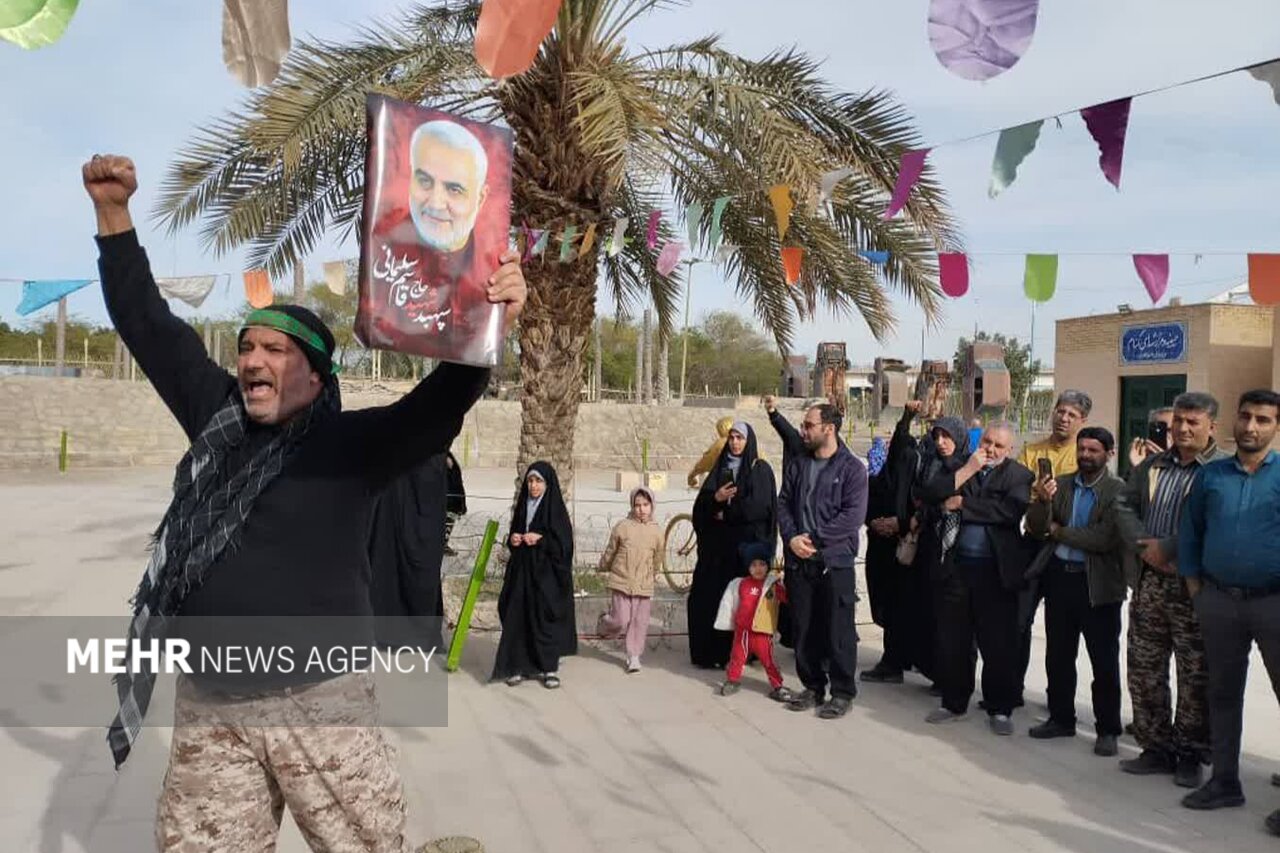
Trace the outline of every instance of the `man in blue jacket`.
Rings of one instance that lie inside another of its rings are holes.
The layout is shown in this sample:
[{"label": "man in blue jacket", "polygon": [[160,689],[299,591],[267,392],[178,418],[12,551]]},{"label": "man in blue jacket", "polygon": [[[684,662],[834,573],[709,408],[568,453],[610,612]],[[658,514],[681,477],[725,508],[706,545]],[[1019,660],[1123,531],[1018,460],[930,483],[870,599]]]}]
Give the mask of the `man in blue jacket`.
[{"label": "man in blue jacket", "polygon": [[[805,453],[794,459],[785,472],[778,507],[779,525],[786,548],[786,585],[793,618],[797,674],[805,689],[787,706],[790,710],[803,711],[818,707],[818,716],[827,720],[845,716],[856,693],[857,636],[855,626],[856,585],[854,567],[859,548],[859,531],[865,521],[868,492],[867,469],[839,439],[841,416],[834,405],[824,404],[808,408],[801,425]],[[829,683],[831,696],[825,700]]]},{"label": "man in blue jacket", "polygon": [[[1239,773],[1243,704],[1251,647],[1256,641],[1278,699],[1280,695],[1280,554],[1275,547],[1280,535],[1280,455],[1270,449],[1280,423],[1280,395],[1268,389],[1246,392],[1239,401],[1234,431],[1236,455],[1204,465],[1193,483],[1179,526],[1178,570],[1190,593],[1203,637],[1209,683],[1208,696],[1212,754],[1212,775],[1208,782],[1182,799],[1185,807],[1202,811],[1245,804]],[[1280,836],[1279,810],[1268,817],[1267,828]]]}]

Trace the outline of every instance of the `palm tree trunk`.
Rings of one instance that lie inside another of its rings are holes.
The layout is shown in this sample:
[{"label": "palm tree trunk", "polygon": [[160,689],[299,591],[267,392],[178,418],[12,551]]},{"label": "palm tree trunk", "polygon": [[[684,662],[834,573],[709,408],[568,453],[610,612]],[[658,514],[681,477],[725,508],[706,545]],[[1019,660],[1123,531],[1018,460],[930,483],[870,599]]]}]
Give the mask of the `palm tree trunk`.
[{"label": "palm tree trunk", "polygon": [[669,373],[669,337],[660,334],[661,339],[658,348],[656,372],[656,389],[657,399],[660,404],[668,404],[671,399],[671,393]]},{"label": "palm tree trunk", "polygon": [[574,433],[583,384],[583,358],[588,345],[595,311],[596,264],[583,262],[572,264],[531,264],[524,270],[529,288],[528,302],[519,324],[522,416],[518,466],[520,474],[534,461],[549,461],[556,470],[566,497],[572,493],[574,472]]}]

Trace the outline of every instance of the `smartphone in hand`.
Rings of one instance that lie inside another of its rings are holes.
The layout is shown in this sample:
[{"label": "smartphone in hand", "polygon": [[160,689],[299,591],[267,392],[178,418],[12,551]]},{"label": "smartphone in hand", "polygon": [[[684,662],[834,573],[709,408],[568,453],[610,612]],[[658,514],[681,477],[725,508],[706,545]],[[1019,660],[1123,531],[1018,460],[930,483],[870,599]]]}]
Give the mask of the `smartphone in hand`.
[{"label": "smartphone in hand", "polygon": [[1038,479],[1042,481],[1054,478],[1053,477],[1052,465],[1049,459],[1042,457],[1037,459],[1037,467]]}]

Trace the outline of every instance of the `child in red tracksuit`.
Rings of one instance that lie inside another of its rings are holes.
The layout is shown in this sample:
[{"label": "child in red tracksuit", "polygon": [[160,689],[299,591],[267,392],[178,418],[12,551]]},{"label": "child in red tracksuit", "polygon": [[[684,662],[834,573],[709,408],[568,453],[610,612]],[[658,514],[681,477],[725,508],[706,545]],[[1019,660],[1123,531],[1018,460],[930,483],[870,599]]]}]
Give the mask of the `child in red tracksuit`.
[{"label": "child in red tracksuit", "polygon": [[743,668],[751,654],[760,660],[766,672],[771,689],[769,698],[781,702],[790,701],[792,694],[783,684],[783,679],[773,657],[773,636],[777,623],[777,604],[785,601],[785,590],[777,575],[770,575],[768,569],[773,550],[764,543],[751,543],[742,548],[743,559],[748,568],[748,577],[731,580],[722,599],[715,624],[717,630],[732,630],[734,635],[725,681],[720,688],[720,695],[731,696],[739,690]]}]

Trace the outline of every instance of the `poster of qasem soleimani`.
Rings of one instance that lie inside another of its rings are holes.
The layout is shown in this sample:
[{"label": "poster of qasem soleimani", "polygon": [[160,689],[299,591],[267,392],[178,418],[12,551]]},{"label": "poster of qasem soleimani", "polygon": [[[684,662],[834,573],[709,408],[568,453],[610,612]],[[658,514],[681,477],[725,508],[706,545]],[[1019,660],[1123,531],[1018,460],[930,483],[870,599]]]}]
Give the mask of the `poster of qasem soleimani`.
[{"label": "poster of qasem soleimani", "polygon": [[502,306],[487,302],[487,283],[509,243],[513,135],[510,130],[376,95],[367,97],[368,143],[363,214],[356,335],[366,347],[396,351],[454,362],[484,366],[497,365],[505,332]]}]

